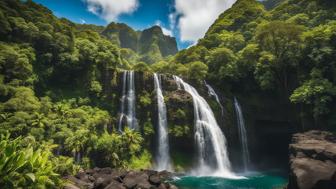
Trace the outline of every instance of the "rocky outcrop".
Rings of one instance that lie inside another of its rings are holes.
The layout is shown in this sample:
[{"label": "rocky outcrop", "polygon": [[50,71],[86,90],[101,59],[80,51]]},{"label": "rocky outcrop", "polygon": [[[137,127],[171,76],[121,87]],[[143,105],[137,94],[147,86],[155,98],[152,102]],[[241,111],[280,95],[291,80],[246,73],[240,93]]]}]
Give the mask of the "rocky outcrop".
[{"label": "rocky outcrop", "polygon": [[336,188],[336,135],[329,132],[321,131],[310,131],[305,133],[295,134],[289,147],[290,153],[290,175],[289,180],[288,189],[332,189]]},{"label": "rocky outcrop", "polygon": [[134,171],[130,171],[120,170],[108,168],[95,168],[93,169],[89,169],[85,171],[80,171],[76,176],[69,176],[65,179],[70,182],[63,188],[66,189],[121,189],[177,189],[177,187],[165,181],[172,179],[172,173],[165,171],[159,172],[150,170]]}]

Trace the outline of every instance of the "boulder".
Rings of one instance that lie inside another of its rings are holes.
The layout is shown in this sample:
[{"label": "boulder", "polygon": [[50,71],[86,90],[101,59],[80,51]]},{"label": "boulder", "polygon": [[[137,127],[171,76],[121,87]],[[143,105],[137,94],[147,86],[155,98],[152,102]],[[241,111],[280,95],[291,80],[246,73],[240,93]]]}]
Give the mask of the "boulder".
[{"label": "boulder", "polygon": [[113,178],[108,175],[103,175],[105,176],[99,177],[95,180],[94,187],[95,188],[99,189],[103,189],[109,185],[113,180]]},{"label": "boulder", "polygon": [[158,173],[158,171],[145,169],[146,170],[140,170],[144,172],[149,176],[153,175]]},{"label": "boulder", "polygon": [[149,177],[148,176],[146,173],[142,172],[130,171],[125,177],[123,180],[124,185],[129,189],[134,188],[137,184],[142,183],[148,182]]},{"label": "boulder", "polygon": [[152,184],[156,185],[159,185],[161,183],[161,179],[159,174],[153,174],[155,175],[151,175],[149,178],[149,180]]},{"label": "boulder", "polygon": [[113,170],[109,167],[105,168],[100,169],[99,173],[104,174],[111,174]]},{"label": "boulder", "polygon": [[90,182],[92,178],[88,178],[91,177],[93,176],[91,176],[85,172],[83,171],[78,172],[75,176],[76,178],[85,182]]},{"label": "boulder", "polygon": [[163,171],[159,172],[160,178],[163,180],[168,180],[172,178],[173,176],[173,174],[172,173],[165,170],[166,171]]},{"label": "boulder", "polygon": [[158,186],[158,189],[167,189],[166,185],[162,183]]},{"label": "boulder", "polygon": [[288,189],[322,189],[324,188],[329,189],[336,188],[336,179],[333,177],[336,173],[336,136],[330,132],[322,131],[308,131],[310,132],[301,133],[293,135],[292,142],[289,147],[290,155],[290,171]]},{"label": "boulder", "polygon": [[166,188],[171,189],[178,189],[176,186],[168,183],[167,185],[169,186]]},{"label": "boulder", "polygon": [[135,189],[151,189],[155,187],[153,186],[146,180],[142,180],[141,182],[137,183]]},{"label": "boulder", "polygon": [[68,183],[64,185],[66,186],[63,187],[63,189],[80,189],[80,188],[72,184]]},{"label": "boulder", "polygon": [[105,189],[126,189],[123,185],[122,183],[118,182],[113,180],[109,185],[104,188]]},{"label": "boulder", "polygon": [[149,180],[152,184],[157,185],[158,185],[163,182],[172,178],[173,175],[171,175],[173,174],[167,171],[162,171],[160,172],[156,172],[156,174],[150,175]]},{"label": "boulder", "polygon": [[92,176],[93,174],[94,172],[95,174],[95,170],[93,169],[87,169],[86,171],[85,169],[85,173]]},{"label": "boulder", "polygon": [[79,179],[73,176],[67,176],[66,179],[67,180],[73,183],[74,185],[80,187],[78,188],[83,188],[90,189],[94,188],[94,187],[93,183],[86,182]]},{"label": "boulder", "polygon": [[78,188],[87,189],[177,189],[176,187],[168,183],[164,182],[172,177],[172,173],[165,171],[160,172],[151,170],[129,171],[122,170],[109,168],[93,168],[95,169],[82,170],[74,176],[64,177],[72,183],[67,185],[63,188],[70,189],[80,189]]}]

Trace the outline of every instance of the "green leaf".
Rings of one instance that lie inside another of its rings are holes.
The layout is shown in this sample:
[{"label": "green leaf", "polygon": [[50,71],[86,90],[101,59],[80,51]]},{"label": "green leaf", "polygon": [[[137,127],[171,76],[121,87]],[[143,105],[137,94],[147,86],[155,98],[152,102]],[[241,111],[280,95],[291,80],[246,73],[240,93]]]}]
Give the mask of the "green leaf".
[{"label": "green leaf", "polygon": [[34,174],[32,173],[28,173],[26,174],[25,174],[27,178],[28,178],[33,182],[35,182],[36,179]]}]

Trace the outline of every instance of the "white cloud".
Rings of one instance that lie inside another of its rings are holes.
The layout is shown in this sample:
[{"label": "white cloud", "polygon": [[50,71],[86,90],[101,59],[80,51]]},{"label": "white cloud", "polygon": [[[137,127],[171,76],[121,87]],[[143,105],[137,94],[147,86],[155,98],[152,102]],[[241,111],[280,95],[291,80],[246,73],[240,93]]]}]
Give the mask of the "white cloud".
[{"label": "white cloud", "polygon": [[107,21],[107,22],[116,21],[119,15],[124,14],[129,14],[135,11],[138,7],[138,0],[82,0],[87,3],[87,5],[88,11],[92,12],[92,13],[97,15]]},{"label": "white cloud", "polygon": [[80,23],[82,24],[86,24],[86,21],[84,19],[80,19]]},{"label": "white cloud", "polygon": [[161,21],[159,21],[159,20],[155,22],[155,25],[160,26],[164,35],[170,36],[173,37],[173,33],[171,29],[170,29],[163,27]]},{"label": "white cloud", "polygon": [[174,5],[175,11],[169,15],[170,23],[179,30],[180,34],[181,41],[188,41],[195,42],[199,39],[202,38],[210,26],[218,17],[221,13],[231,7],[237,0],[176,0]]}]

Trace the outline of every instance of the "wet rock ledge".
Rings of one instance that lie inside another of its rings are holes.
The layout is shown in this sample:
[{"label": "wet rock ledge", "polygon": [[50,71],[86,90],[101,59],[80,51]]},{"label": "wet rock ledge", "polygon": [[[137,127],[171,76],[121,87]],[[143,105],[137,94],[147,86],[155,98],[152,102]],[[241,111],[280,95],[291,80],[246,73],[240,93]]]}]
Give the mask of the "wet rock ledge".
[{"label": "wet rock ledge", "polygon": [[173,175],[172,173],[165,171],[159,172],[150,170],[132,171],[119,170],[115,169],[107,168],[95,168],[93,169],[89,169],[84,171],[80,171],[77,175],[73,176],[68,176],[64,178],[70,182],[63,188],[66,189],[177,189],[177,187],[165,181],[172,179]]},{"label": "wet rock ledge", "polygon": [[303,133],[295,134],[293,138],[289,148],[290,152],[290,171],[288,189],[336,189],[336,135],[329,132],[321,131],[310,131]]}]

